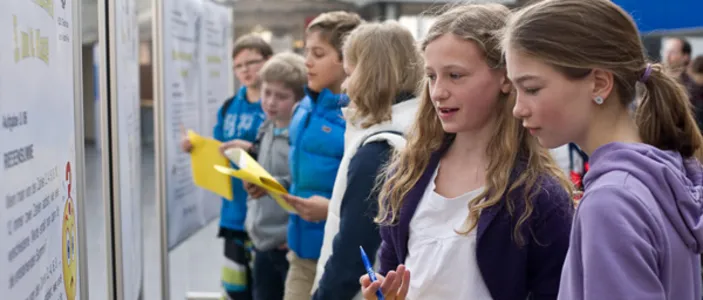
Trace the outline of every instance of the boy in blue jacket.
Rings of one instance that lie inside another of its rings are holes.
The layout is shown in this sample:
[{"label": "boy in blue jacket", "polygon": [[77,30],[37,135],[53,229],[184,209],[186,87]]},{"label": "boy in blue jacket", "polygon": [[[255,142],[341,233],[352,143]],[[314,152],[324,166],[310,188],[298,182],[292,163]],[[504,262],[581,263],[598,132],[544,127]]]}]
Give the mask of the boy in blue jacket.
[{"label": "boy in blue jacket", "polygon": [[341,86],[346,77],[343,67],[341,47],[344,37],[361,23],[361,18],[356,14],[339,11],[321,14],[310,23],[306,30],[305,58],[308,75],[308,84],[305,90],[307,95],[297,107],[290,125],[290,136],[291,150],[289,155],[291,178],[290,195],[283,196],[299,213],[290,215],[288,230],[289,257],[290,265],[286,281],[284,300],[310,300],[316,271],[316,266],[323,240],[328,204],[344,149],[344,134],[346,124],[340,109],[348,104],[348,98],[341,94]]},{"label": "boy in blue jacket", "polygon": [[[265,118],[260,102],[260,96],[258,72],[269,57],[274,54],[269,44],[259,37],[252,35],[246,35],[239,38],[234,44],[233,61],[235,75],[243,86],[234,96],[226,101],[218,112],[218,120],[213,131],[213,137],[223,143],[220,150],[223,154],[225,150],[236,147],[247,150],[251,148],[260,126]],[[245,229],[245,219],[247,211],[247,194],[240,179],[232,178],[233,200],[222,199],[220,226],[218,236],[224,239],[224,247],[225,263],[222,269],[222,285],[227,299],[246,300],[252,299],[251,243]],[[183,139],[182,146],[184,151],[190,152],[192,145],[188,139]]]}]

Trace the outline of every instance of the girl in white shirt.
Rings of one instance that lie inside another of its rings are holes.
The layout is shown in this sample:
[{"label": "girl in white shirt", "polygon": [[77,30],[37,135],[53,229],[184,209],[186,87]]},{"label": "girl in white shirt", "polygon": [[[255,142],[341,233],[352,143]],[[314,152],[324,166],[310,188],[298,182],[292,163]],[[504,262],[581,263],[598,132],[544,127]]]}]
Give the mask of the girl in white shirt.
[{"label": "girl in white shirt", "polygon": [[415,122],[409,134],[407,147],[394,157],[388,168],[388,177],[381,191],[378,220],[381,224],[380,276],[378,281],[371,284],[367,276],[360,278],[365,299],[376,299],[375,293],[380,287],[387,299],[447,299],[492,300],[556,299],[562,265],[567,251],[573,206],[570,196],[570,184],[547,150],[539,146],[537,142],[511,113],[514,102],[511,83],[507,79],[500,45],[499,32],[505,25],[510,12],[505,6],[494,4],[458,6],[440,16],[430,29],[422,47],[426,77]]}]

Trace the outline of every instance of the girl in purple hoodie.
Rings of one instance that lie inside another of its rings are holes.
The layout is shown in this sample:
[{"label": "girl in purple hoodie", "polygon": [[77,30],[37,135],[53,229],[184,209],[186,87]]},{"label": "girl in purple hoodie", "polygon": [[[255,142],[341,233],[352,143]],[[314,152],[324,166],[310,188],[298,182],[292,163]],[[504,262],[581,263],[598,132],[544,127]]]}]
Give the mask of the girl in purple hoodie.
[{"label": "girl in purple hoodie", "polygon": [[[591,167],[584,179],[585,193],[579,205],[572,228],[570,243],[560,282],[559,299],[568,300],[592,299],[681,300],[701,299],[700,254],[703,247],[703,201],[703,174],[700,164],[703,140],[694,120],[685,90],[657,64],[648,63],[636,26],[631,17],[613,2],[606,0],[547,0],[524,8],[511,17],[503,38],[509,77],[517,88],[517,99],[513,113],[542,145],[551,148],[573,141],[588,154]],[[636,113],[631,115],[627,107],[636,97],[636,89],[642,94]]]}]

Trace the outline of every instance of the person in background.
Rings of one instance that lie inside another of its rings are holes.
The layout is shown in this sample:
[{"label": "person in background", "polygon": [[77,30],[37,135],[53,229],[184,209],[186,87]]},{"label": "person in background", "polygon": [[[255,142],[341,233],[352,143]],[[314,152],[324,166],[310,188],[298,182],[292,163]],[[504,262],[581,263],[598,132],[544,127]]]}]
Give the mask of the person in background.
[{"label": "person in background", "polygon": [[325,13],[315,18],[306,28],[305,60],[308,84],[305,90],[307,95],[296,108],[289,129],[291,148],[289,158],[291,177],[290,195],[284,195],[285,200],[298,212],[290,215],[288,227],[289,260],[290,266],[287,277],[284,300],[310,299],[323,237],[328,204],[344,149],[344,133],[346,124],[340,109],[348,104],[348,98],[341,93],[341,86],[346,76],[342,64],[341,44],[345,36],[361,23],[361,18],[356,14],[339,11]]},{"label": "person in background", "polygon": [[[290,185],[290,175],[288,162],[289,150],[289,139],[288,128],[294,107],[304,96],[303,88],[306,82],[306,71],[303,57],[292,53],[278,53],[267,61],[259,72],[261,83],[261,103],[267,118],[260,128],[255,142],[249,150],[263,168],[269,172],[284,188],[288,189]],[[253,243],[255,249],[253,283],[255,300],[283,300],[285,280],[289,265],[285,255],[288,251],[286,244],[288,219],[288,214],[263,188],[244,181],[244,186],[249,195],[245,227]]]},{"label": "person in background", "polygon": [[670,75],[681,80],[683,82],[687,81],[689,78],[687,77],[686,70],[691,60],[692,47],[688,41],[682,38],[674,37],[666,40],[664,47],[664,62]]},{"label": "person in background", "polygon": [[316,285],[312,300],[330,299],[339,300],[361,299],[358,278],[366,272],[359,253],[360,245],[370,254],[369,259],[373,265],[381,240],[378,229],[372,218],[377,214],[378,188],[376,190],[377,176],[395,150],[400,150],[405,144],[404,134],[411,125],[417,110],[418,102],[414,94],[423,76],[421,57],[415,46],[415,40],[409,30],[395,22],[362,24],[349,34],[343,48],[344,69],[348,76],[345,82],[346,91],[351,101],[349,107],[343,110],[347,124],[345,135],[345,150],[334,187],[326,221],[325,234],[320,258],[317,265]]},{"label": "person in background", "polygon": [[473,299],[490,300],[556,299],[561,271],[567,249],[574,208],[570,193],[571,185],[563,172],[553,160],[548,150],[540,146],[533,136],[536,130],[524,128],[511,113],[515,99],[511,83],[507,78],[499,36],[511,11],[500,4],[481,4],[456,7],[438,17],[422,44],[426,77],[418,114],[409,135],[408,144],[387,168],[388,177],[379,196],[380,209],[377,219],[381,224],[380,274],[387,276],[371,284],[368,274],[360,279],[365,299],[376,299],[375,293],[380,286],[387,299],[404,299],[406,295],[410,299]]},{"label": "person in background", "polygon": [[695,109],[695,115],[698,125],[699,129],[703,129],[703,56],[697,56],[692,62],[689,67],[687,71],[688,77],[691,79],[687,88],[689,92],[690,99]]},{"label": "person in background", "polygon": [[[243,86],[233,97],[225,101],[218,112],[217,122],[213,131],[213,137],[223,143],[220,149],[223,154],[225,150],[235,147],[249,150],[265,117],[259,100],[260,96],[258,72],[262,66],[273,53],[269,44],[259,37],[254,35],[245,35],[235,41],[233,54],[234,73]],[[247,212],[247,194],[241,181],[232,177],[233,200],[222,199],[222,204],[220,218],[220,227],[218,236],[224,239],[224,252],[226,260],[222,270],[222,286],[228,299],[244,300],[252,298],[252,272],[250,267],[251,257],[251,243],[245,229],[245,220]],[[185,151],[189,153],[193,146],[187,138],[183,138],[181,147]]]},{"label": "person in background", "polygon": [[[509,78],[516,84],[517,98],[514,113],[545,147],[553,147],[574,141],[589,157],[590,168],[584,180],[585,191],[574,220],[569,249],[562,273],[559,300],[602,299],[701,299],[700,254],[703,250],[703,170],[699,160],[703,157],[703,139],[690,110],[688,96],[676,79],[665,72],[661,65],[648,62],[637,28],[631,16],[610,0],[547,0],[525,7],[513,15],[507,27],[503,43],[505,51]],[[633,116],[627,106],[635,99],[636,90],[642,90],[642,98]]]},{"label": "person in background", "polygon": [[664,49],[665,64],[667,68],[667,72],[673,77],[678,79],[681,84],[685,87],[689,95],[689,99],[693,107],[699,130],[703,128],[703,104],[699,97],[700,91],[696,83],[691,76],[692,52],[692,46],[688,41],[682,38],[674,37],[676,38],[670,38],[665,42]]}]

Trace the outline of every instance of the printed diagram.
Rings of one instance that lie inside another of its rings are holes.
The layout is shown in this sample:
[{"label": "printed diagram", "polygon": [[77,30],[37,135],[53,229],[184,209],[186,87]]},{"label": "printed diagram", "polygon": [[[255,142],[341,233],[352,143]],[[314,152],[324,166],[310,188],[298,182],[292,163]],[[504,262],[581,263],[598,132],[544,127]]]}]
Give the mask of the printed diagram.
[{"label": "printed diagram", "polygon": [[63,277],[67,300],[75,300],[77,280],[76,276],[77,274],[77,239],[76,216],[75,206],[71,195],[72,179],[71,166],[69,161],[66,165],[65,179],[68,186],[62,221],[62,255]]},{"label": "printed diagram", "polygon": [[[32,2],[39,6],[42,9],[51,17],[53,18],[54,14],[54,0],[32,0]],[[62,8],[65,8],[65,0],[62,0]]]},{"label": "printed diagram", "polygon": [[49,38],[46,36],[42,36],[41,31],[38,29],[29,28],[24,31],[21,30],[19,25],[17,16],[13,14],[13,30],[14,52],[14,59],[16,63],[22,60],[30,58],[37,58],[49,65],[49,56],[50,52],[49,47]]}]

